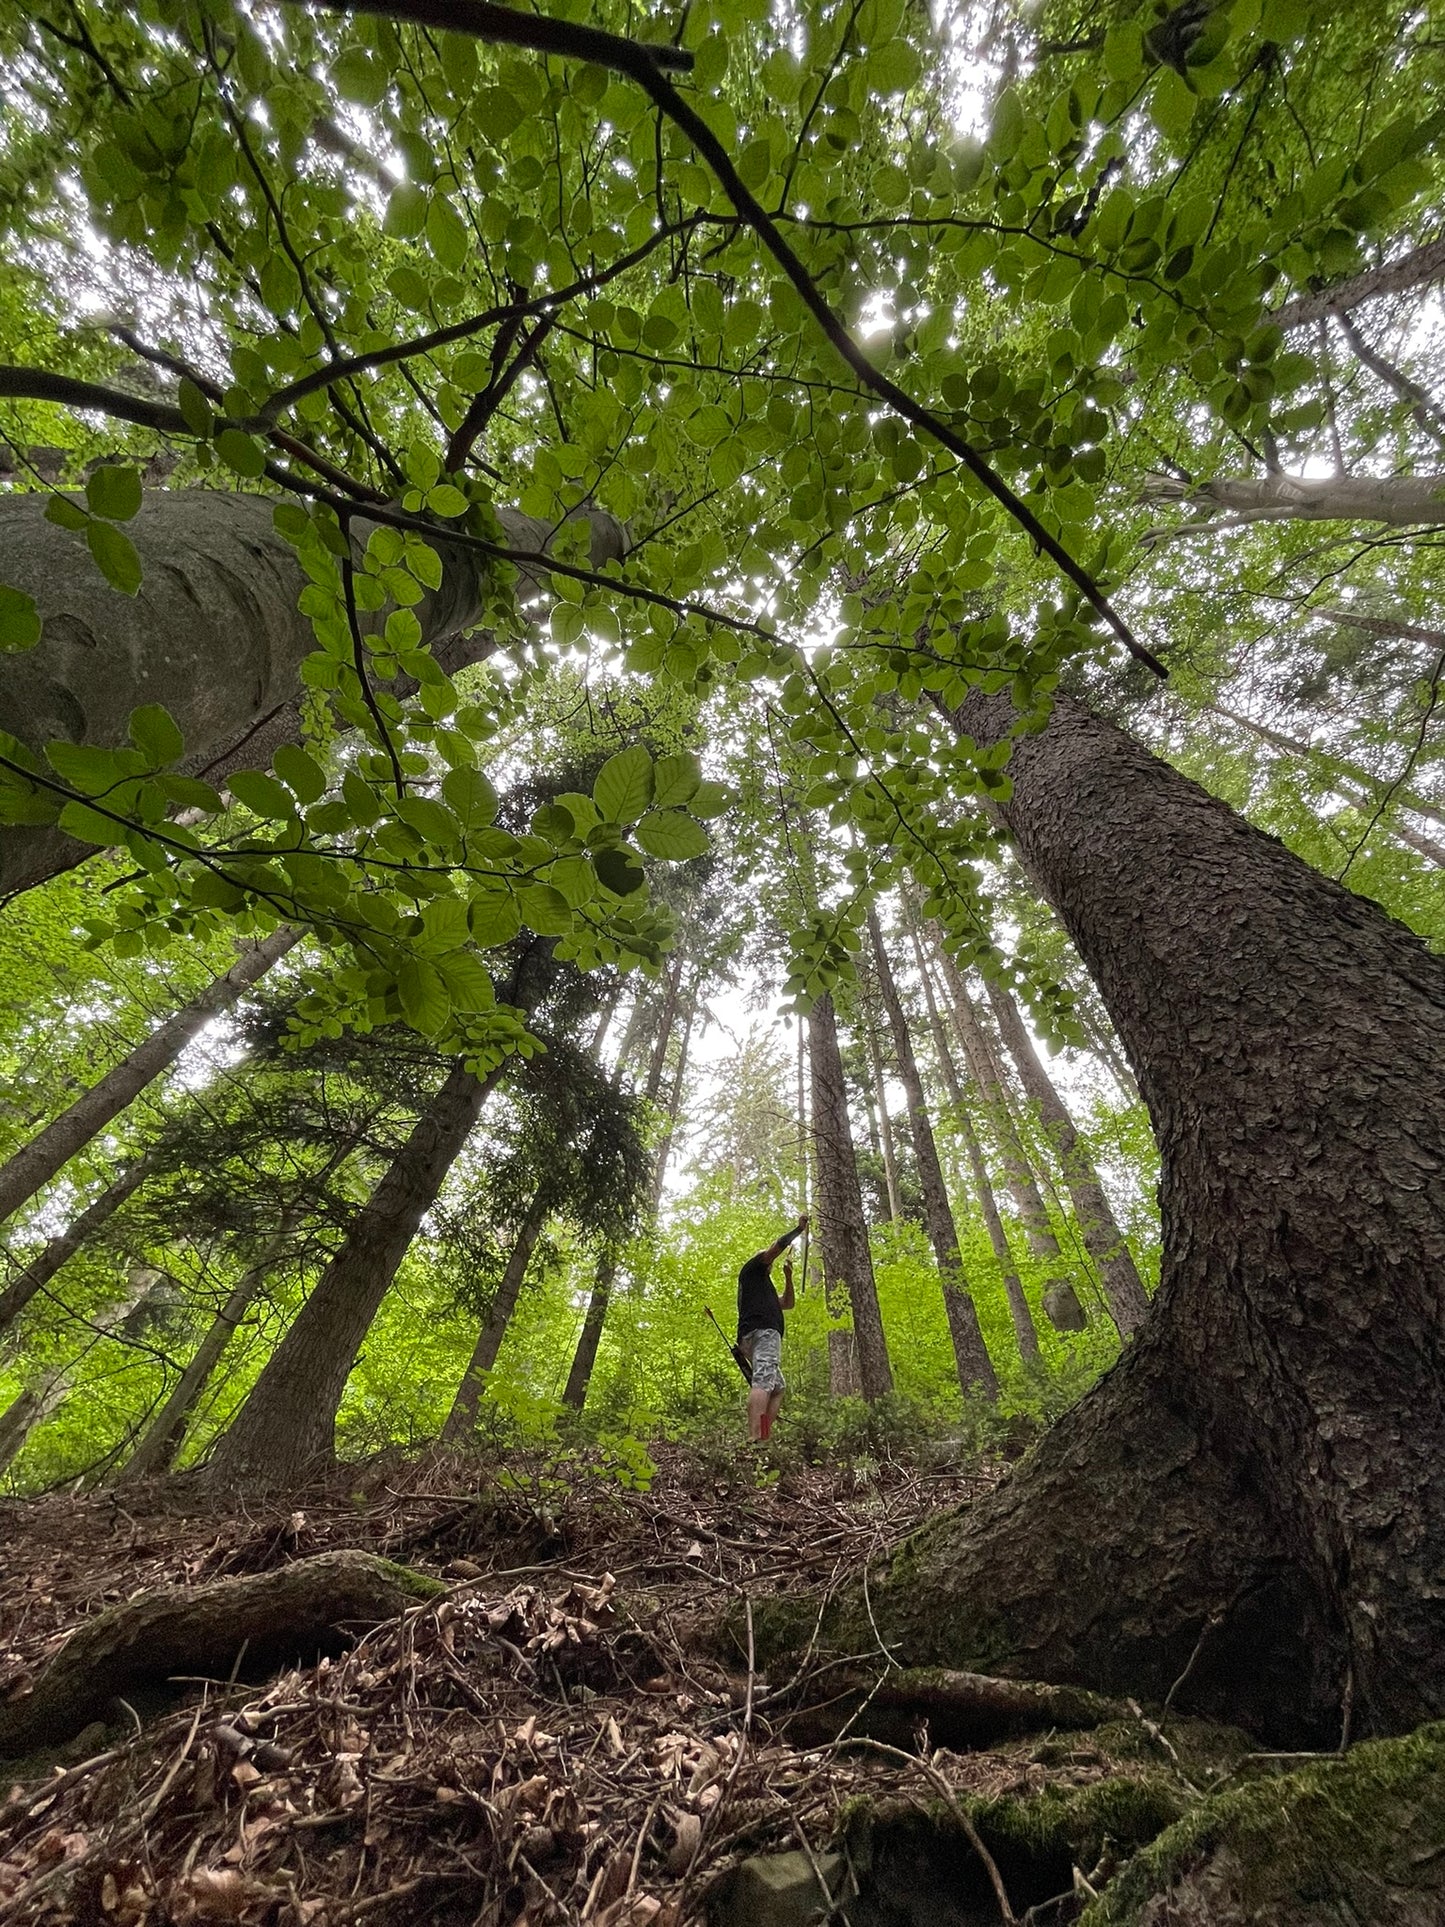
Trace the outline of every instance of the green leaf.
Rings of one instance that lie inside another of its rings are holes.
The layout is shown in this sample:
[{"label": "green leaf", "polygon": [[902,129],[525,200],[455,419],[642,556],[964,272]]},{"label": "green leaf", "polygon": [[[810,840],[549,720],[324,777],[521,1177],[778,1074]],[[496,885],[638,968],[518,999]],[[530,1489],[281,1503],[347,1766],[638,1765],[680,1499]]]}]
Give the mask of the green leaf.
[{"label": "green leaf", "polygon": [[58,821],[60,828],[78,839],[103,848],[116,844],[120,840],[121,826],[93,809],[79,802],[69,802],[61,810]]},{"label": "green leaf", "polygon": [[47,503],[45,511],[45,519],[55,525],[74,532],[81,532],[88,527],[89,518],[85,510],[66,496],[53,494]]},{"label": "green leaf", "polygon": [[411,181],[398,186],[390,196],[383,224],[383,230],[386,235],[401,239],[414,237],[420,233],[426,222],[428,197],[424,189]]},{"label": "green leaf", "polygon": [[591,863],[581,855],[558,859],[551,867],[546,878],[562,895],[569,905],[576,908],[588,902],[595,896],[597,878]]},{"label": "green leaf", "polygon": [[427,507],[436,514],[446,518],[457,518],[466,514],[471,505],[463,491],[449,483],[439,483],[427,492]]},{"label": "green leaf", "polygon": [[34,599],[26,593],[0,585],[0,653],[19,653],[33,648],[41,639],[42,625]]},{"label": "green leaf", "polygon": [[425,959],[409,958],[400,967],[397,978],[398,991],[403,1011],[409,1023],[422,1034],[435,1037],[441,1034],[451,1017],[452,1004],[447,986],[439,970]]},{"label": "green leaf", "polygon": [[342,795],[353,822],[364,827],[376,822],[381,814],[380,804],[375,792],[356,771],[346,771],[342,781]]},{"label": "green leaf", "polygon": [[605,849],[595,853],[592,858],[593,866],[601,883],[615,894],[624,897],[635,893],[645,885],[645,873],[627,850]]},{"label": "green leaf", "polygon": [[473,898],[468,913],[468,922],[475,941],[484,948],[498,947],[508,942],[518,934],[521,926],[521,916],[516,896],[506,890],[489,892]]},{"label": "green leaf", "polygon": [[286,821],[296,813],[296,802],[289,790],[268,773],[255,770],[242,770],[234,773],[226,779],[227,787],[235,798],[254,813],[265,818]]},{"label": "green leaf", "polygon": [[210,439],[214,425],[214,413],[208,398],[195,382],[186,377],[180,381],[177,399],[179,409],[188,427],[201,439]]},{"label": "green leaf", "polygon": [[708,847],[708,838],[702,827],[684,812],[677,810],[653,810],[644,815],[635,828],[637,840],[649,855],[666,860],[679,861],[704,854]]},{"label": "green leaf", "polygon": [[457,820],[443,804],[433,799],[409,795],[398,800],[395,806],[396,815],[429,843],[444,848],[455,842],[458,828]]},{"label": "green leaf", "polygon": [[686,804],[697,792],[701,778],[701,772],[696,758],[691,752],[681,752],[660,757],[655,766],[652,802],[655,808],[672,809]]},{"label": "green leaf", "polygon": [[488,825],[494,821],[498,806],[498,797],[493,785],[481,771],[467,766],[450,770],[441,782],[442,794],[460,821],[468,828]]},{"label": "green leaf", "polygon": [[643,745],[633,745],[609,758],[603,765],[594,784],[593,796],[604,820],[628,825],[638,819],[652,801],[654,776],[651,756]]},{"label": "green leaf", "polygon": [[181,730],[163,706],[152,704],[139,707],[131,713],[128,723],[128,733],[131,741],[146,758],[151,767],[161,769],[179,759],[184,752],[184,740]]},{"label": "green leaf", "polygon": [[455,1009],[471,1012],[491,1009],[496,1004],[492,977],[478,957],[468,951],[457,950],[437,960],[437,967],[441,973]]},{"label": "green leaf", "polygon": [[224,807],[221,797],[212,786],[196,778],[174,774],[162,774],[157,779],[158,786],[167,799],[183,808],[201,810],[208,814],[219,814]]},{"label": "green leaf", "polygon": [[266,457],[264,446],[259,439],[233,427],[222,429],[216,437],[215,445],[222,461],[236,473],[247,479],[254,479],[263,475]]},{"label": "green leaf", "polygon": [[310,754],[297,744],[283,744],[273,753],[272,762],[275,772],[303,804],[315,802],[324,794],[327,786],[327,779],[323,770]]},{"label": "green leaf", "polygon": [[732,801],[731,792],[723,784],[713,781],[702,781],[689,802],[689,811],[692,816],[704,820],[714,818],[722,814],[729,808]]},{"label": "green leaf", "polygon": [[526,925],[538,935],[563,935],[571,932],[573,920],[572,909],[560,891],[548,885],[537,884],[523,888],[518,894],[521,915]]},{"label": "green leaf", "polygon": [[94,559],[111,586],[123,594],[134,596],[138,594],[142,579],[142,569],[139,554],[128,536],[110,523],[91,519],[86,530],[87,544]]},{"label": "green leaf", "polygon": [[114,521],[130,520],[138,513],[143,498],[140,472],[132,466],[106,463],[95,469],[86,481],[85,490],[87,504],[93,514]]}]

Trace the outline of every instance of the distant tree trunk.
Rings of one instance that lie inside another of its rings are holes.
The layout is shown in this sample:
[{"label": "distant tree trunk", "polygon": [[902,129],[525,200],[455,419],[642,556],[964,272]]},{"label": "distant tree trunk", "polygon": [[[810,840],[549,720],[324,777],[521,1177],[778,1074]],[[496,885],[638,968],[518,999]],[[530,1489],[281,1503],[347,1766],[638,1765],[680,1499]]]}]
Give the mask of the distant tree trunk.
[{"label": "distant tree trunk", "polygon": [[916,923],[910,919],[909,931],[924,994],[938,1062],[954,1118],[963,1141],[988,1236],[1000,1274],[1021,1358],[1027,1367],[1040,1363],[1041,1355],[1037,1329],[1015,1265],[980,1142],[958,1077],[934,991],[928,964]]},{"label": "distant tree trunk", "polygon": [[903,1217],[900,1198],[895,1146],[884,1081],[884,1068],[877,1033],[871,1020],[871,1012],[863,1011],[862,1020],[880,1123],[880,1136],[890,1220],[895,1223],[901,1222]]},{"label": "distant tree trunk", "polygon": [[686,1005],[675,1067],[665,1112],[666,1121],[663,1135],[656,1149],[649,1203],[651,1215],[654,1219],[660,1209],[667,1168],[681,1108],[692,1031],[697,1012],[697,985]]},{"label": "distant tree trunk", "polygon": [[218,1362],[276,1262],[287,1250],[300,1215],[298,1211],[284,1216],[280,1228],[256,1262],[241,1274],[163,1406],[112,1482],[123,1486],[170,1471],[181,1448],[189,1420]]},{"label": "distant tree trunk", "polygon": [[986,988],[1005,1044],[1016,1065],[1026,1094],[1037,1105],[1042,1126],[1057,1153],[1085,1247],[1097,1266],[1113,1319],[1122,1337],[1139,1327],[1148,1310],[1148,1301],[1129,1248],[1115,1218],[1087,1148],[1036,1049],[1012,996],[1002,986],[989,982]]},{"label": "distant tree trunk", "polygon": [[0,1334],[4,1333],[75,1252],[81,1248],[135,1192],[151,1168],[152,1160],[148,1153],[130,1165],[34,1257],[0,1294]]},{"label": "distant tree trunk", "polygon": [[475,1430],[484,1379],[494,1366],[525,1281],[530,1262],[549,1213],[544,1189],[538,1191],[520,1226],[497,1289],[441,1433],[443,1443],[458,1445],[471,1437]]},{"label": "distant tree trunk", "polygon": [[812,1108],[822,1255],[826,1284],[844,1283],[848,1293],[858,1345],[863,1396],[871,1401],[891,1392],[893,1384],[877,1297],[848,1113],[844,1076],[832,997],[826,993],[815,1002],[809,1018]]},{"label": "distant tree trunk", "polygon": [[81,1364],[99,1339],[110,1335],[148,1295],[160,1278],[159,1272],[139,1265],[130,1267],[124,1292],[87,1322],[92,1335],[81,1351],[57,1368],[35,1377],[0,1415],[0,1475],[6,1473],[25,1446],[32,1432],[59,1408],[68,1395]]},{"label": "distant tree trunk", "polygon": [[563,1394],[563,1403],[577,1413],[583,1410],[596,1360],[617,1269],[616,1255],[608,1252],[599,1260],[583,1323]]},{"label": "distant tree trunk", "polygon": [[214,1016],[229,1007],[299,941],[299,932],[283,927],[258,943],[245,945],[238,960],[186,1007],[161,1023],[124,1059],[0,1167],[0,1219],[9,1217],[57,1174],[63,1166],[180,1056],[185,1047]]},{"label": "distant tree trunk", "polygon": [[281,1486],[295,1483],[333,1457],[335,1418],[355,1359],[401,1261],[503,1072],[499,1067],[480,1080],[458,1061],[351,1227],[210,1459],[210,1474],[218,1484]]},{"label": "distant tree trunk", "polygon": [[664,997],[653,1036],[643,1093],[649,1102],[656,1103],[659,1096],[679,1006],[683,961],[679,951],[669,974]]},{"label": "distant tree trunk", "polygon": [[1278,308],[1270,318],[1282,329],[1291,330],[1353,309],[1378,296],[1411,291],[1445,278],[1445,239],[1437,239],[1413,249],[1401,257],[1314,292],[1300,295]]},{"label": "distant tree trunk", "polygon": [[1044,1290],[1060,1285],[1072,1290],[1065,1276],[1061,1250],[1013,1114],[1012,1099],[989,1037],[960,972],[940,941],[934,944],[950,993],[955,1025],[999,1147],[1006,1184],[1014,1209],[1023,1225],[1034,1261],[1049,1270]]},{"label": "distant tree trunk", "polygon": [[895,1057],[906,1096],[927,1229],[937,1265],[960,1387],[966,1393],[979,1388],[991,1399],[998,1398],[999,1384],[984,1342],[968,1279],[961,1260],[958,1238],[907,1020],[892,972],[875,911],[869,910],[868,925],[882,1001],[889,1021]]},{"label": "distant tree trunk", "polygon": [[1430,527],[1445,524],[1445,475],[1297,477],[1275,473],[1257,478],[1221,477],[1197,483],[1179,483],[1162,478],[1150,485],[1149,499],[1182,501],[1192,506],[1226,511],[1227,521],[1202,519],[1167,532],[1173,535],[1204,532],[1261,521],[1298,520],[1332,520],[1374,522],[1397,527]]},{"label": "distant tree trunk", "polygon": [[[1445,1548],[1445,962],[1373,905],[1329,881],[1106,722],[1059,698],[1047,729],[1014,742],[1004,824],[1097,982],[1139,1077],[1162,1153],[1163,1280],[1147,1323],[1098,1385],[1064,1415],[1000,1487],[915,1537],[870,1591],[871,1616],[899,1659],[1098,1687],[1161,1702],[1188,1669],[1175,1705],[1242,1723],[1282,1746],[1335,1746],[1348,1697],[1356,1735],[1404,1731],[1445,1714],[1445,1627],[1439,1596]],[[958,731],[987,744],[1008,726],[1007,701],[972,695],[954,720]]]}]

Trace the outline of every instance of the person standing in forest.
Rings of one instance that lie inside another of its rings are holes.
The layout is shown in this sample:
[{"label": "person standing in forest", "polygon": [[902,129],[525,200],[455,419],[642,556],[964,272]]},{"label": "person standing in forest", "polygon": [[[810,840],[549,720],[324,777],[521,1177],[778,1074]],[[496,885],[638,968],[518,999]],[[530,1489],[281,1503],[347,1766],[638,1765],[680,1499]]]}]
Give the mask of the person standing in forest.
[{"label": "person standing in forest", "polygon": [[747,1357],[752,1373],[748,1407],[749,1437],[752,1442],[767,1441],[786,1387],[780,1366],[785,1313],[793,1309],[795,1301],[792,1261],[785,1264],[783,1293],[780,1298],[771,1278],[771,1266],[808,1226],[808,1215],[804,1213],[789,1232],[747,1261],[739,1272],[737,1346]]}]

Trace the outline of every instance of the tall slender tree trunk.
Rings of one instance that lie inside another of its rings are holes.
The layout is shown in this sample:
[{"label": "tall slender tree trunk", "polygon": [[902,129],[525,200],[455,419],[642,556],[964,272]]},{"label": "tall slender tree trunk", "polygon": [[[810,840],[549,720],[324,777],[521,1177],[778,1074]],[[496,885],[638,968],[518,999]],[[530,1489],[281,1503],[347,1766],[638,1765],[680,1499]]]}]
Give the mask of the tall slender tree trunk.
[{"label": "tall slender tree trunk", "polygon": [[666,1107],[664,1133],[657,1147],[654,1163],[649,1203],[651,1215],[655,1219],[660,1208],[668,1164],[680,1114],[692,1032],[697,1012],[697,985],[686,1004],[675,1066]]},{"label": "tall slender tree trunk", "polygon": [[900,1223],[903,1216],[900,1197],[895,1143],[887,1102],[884,1068],[878,1036],[869,1011],[861,1013],[880,1124],[880,1137],[890,1221]]},{"label": "tall slender tree trunk", "polygon": [[1037,1328],[1012,1254],[980,1140],[963,1091],[936,998],[926,956],[916,923],[910,919],[909,930],[940,1070],[955,1121],[963,1142],[993,1254],[1000,1274],[1021,1359],[1026,1367],[1040,1364],[1041,1354]]},{"label": "tall slender tree trunk", "polygon": [[151,1167],[152,1159],[148,1153],[124,1169],[104,1190],[37,1254],[0,1294],[0,1334],[4,1333],[75,1252],[94,1236],[140,1186]]},{"label": "tall slender tree trunk", "polygon": [[[1014,743],[1004,822],[1094,977],[1137,1072],[1162,1151],[1163,1283],[1145,1326],[1105,1378],[1062,1418],[1000,1488],[911,1541],[870,1595],[876,1623],[899,1657],[1096,1686],[1160,1701],[1189,1668],[1175,1705],[1244,1722],[1279,1745],[1336,1745],[1347,1699],[1357,1734],[1401,1731],[1445,1713],[1445,1627],[1439,1597],[1445,1547],[1445,963],[1375,907],[1323,877],[1104,721],[1061,699],[1046,729]],[[1007,702],[972,695],[955,727],[986,743],[1009,725]]]},{"label": "tall slender tree trunk", "polygon": [[174,1063],[186,1046],[214,1016],[230,1007],[299,941],[299,933],[283,926],[257,944],[246,944],[236,962],[187,1006],[160,1024],[116,1066],[0,1167],[0,1219],[9,1217],[47,1183],[158,1076]]},{"label": "tall slender tree trunk", "polygon": [[220,1484],[279,1486],[297,1482],[333,1456],[335,1419],[354,1361],[409,1245],[503,1072],[499,1067],[480,1080],[458,1060],[342,1242],[209,1461],[212,1477]]},{"label": "tall slender tree trunk", "polygon": [[288,1248],[300,1212],[286,1215],[275,1238],[270,1241],[258,1261],[243,1272],[214,1318],[167,1400],[117,1474],[113,1483],[126,1486],[171,1470],[182,1446],[189,1419],[224,1351],[255,1300],[272,1268]]},{"label": "tall slender tree trunk", "polygon": [[960,1387],[966,1393],[979,1388],[991,1399],[998,1398],[998,1380],[985,1346],[969,1282],[960,1255],[958,1237],[910,1033],[875,911],[869,909],[868,924],[882,1001],[889,1021],[895,1057],[906,1096],[927,1229],[936,1260]]},{"label": "tall slender tree trunk", "polygon": [[573,1357],[563,1394],[563,1404],[578,1412],[583,1410],[595,1364],[617,1270],[616,1255],[608,1251],[599,1261],[577,1345]]},{"label": "tall slender tree trunk", "polygon": [[548,1215],[545,1190],[538,1191],[520,1226],[497,1289],[441,1433],[443,1443],[460,1444],[474,1434],[485,1376],[493,1369],[526,1278],[526,1274]]},{"label": "tall slender tree trunk", "polygon": [[1098,1269],[1111,1314],[1122,1337],[1138,1328],[1148,1310],[1148,1301],[1129,1248],[1115,1218],[1091,1158],[1064,1101],[1052,1081],[1009,991],[991,981],[986,988],[1005,1045],[1013,1059],[1027,1096],[1037,1105],[1041,1124],[1058,1157],[1083,1242]]},{"label": "tall slender tree trunk", "polygon": [[847,1108],[846,1091],[832,995],[824,994],[813,1006],[809,1019],[813,1130],[817,1178],[821,1246],[827,1285],[845,1284],[852,1310],[854,1331],[858,1347],[863,1397],[872,1401],[892,1391],[893,1383],[878,1302]]}]

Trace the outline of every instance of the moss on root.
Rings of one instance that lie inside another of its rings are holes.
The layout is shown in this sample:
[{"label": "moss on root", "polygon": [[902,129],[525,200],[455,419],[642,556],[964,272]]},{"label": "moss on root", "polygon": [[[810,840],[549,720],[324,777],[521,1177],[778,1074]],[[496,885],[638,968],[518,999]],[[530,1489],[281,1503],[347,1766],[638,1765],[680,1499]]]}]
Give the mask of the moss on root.
[{"label": "moss on root", "polygon": [[1445,1722],[1426,1726],[1403,1738],[1360,1744],[1343,1758],[1323,1760],[1284,1774],[1271,1773],[1212,1795],[1144,1847],[1084,1915],[1081,1927],[1312,1927],[1348,1920],[1394,1927],[1436,1927],[1445,1915]]}]

